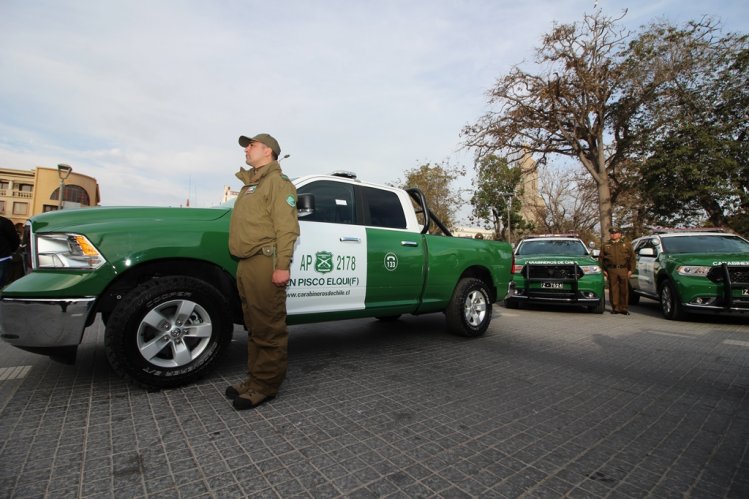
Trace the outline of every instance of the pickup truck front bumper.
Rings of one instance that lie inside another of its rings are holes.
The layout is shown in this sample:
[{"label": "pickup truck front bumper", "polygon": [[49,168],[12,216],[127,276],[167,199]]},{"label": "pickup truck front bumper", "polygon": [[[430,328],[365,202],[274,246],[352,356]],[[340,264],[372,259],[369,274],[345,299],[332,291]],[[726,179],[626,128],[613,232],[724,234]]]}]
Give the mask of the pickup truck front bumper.
[{"label": "pickup truck front bumper", "polygon": [[13,346],[40,353],[51,352],[71,347],[76,347],[80,344],[87,319],[95,301],[95,297],[49,299],[1,297],[0,302],[0,338]]}]

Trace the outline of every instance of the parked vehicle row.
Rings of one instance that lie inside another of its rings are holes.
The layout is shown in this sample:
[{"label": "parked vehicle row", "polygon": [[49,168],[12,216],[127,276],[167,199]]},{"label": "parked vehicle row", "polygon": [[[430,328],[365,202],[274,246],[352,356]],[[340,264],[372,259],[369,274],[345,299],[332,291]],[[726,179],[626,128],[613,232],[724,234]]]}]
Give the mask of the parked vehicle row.
[{"label": "parked vehicle row", "polygon": [[[675,320],[686,319],[691,313],[724,314],[749,314],[749,241],[737,235],[718,230],[720,229],[660,229],[647,236],[639,237],[632,242],[636,260],[636,267],[629,281],[629,304],[637,304],[642,297],[659,301],[664,318]],[[549,304],[581,306],[598,313],[604,312],[604,277],[597,260],[598,250],[590,250],[574,235],[552,235],[527,237],[517,244],[514,253],[513,278],[504,304],[509,308],[516,308],[524,303]]]}]

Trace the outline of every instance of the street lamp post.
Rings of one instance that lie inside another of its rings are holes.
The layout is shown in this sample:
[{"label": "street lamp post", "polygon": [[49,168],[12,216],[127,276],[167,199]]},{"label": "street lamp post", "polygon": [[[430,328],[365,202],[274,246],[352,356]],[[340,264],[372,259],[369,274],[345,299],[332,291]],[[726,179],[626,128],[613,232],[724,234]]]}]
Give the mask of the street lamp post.
[{"label": "street lamp post", "polygon": [[59,209],[63,209],[64,191],[64,185],[65,181],[69,176],[72,171],[72,166],[62,163],[57,165],[58,171],[58,175],[60,179],[59,200]]},{"label": "street lamp post", "polygon": [[507,221],[508,223],[507,228],[508,230],[507,239],[511,244],[511,208],[512,200],[514,196],[514,192],[501,192],[500,195],[504,197],[506,201],[507,213]]}]

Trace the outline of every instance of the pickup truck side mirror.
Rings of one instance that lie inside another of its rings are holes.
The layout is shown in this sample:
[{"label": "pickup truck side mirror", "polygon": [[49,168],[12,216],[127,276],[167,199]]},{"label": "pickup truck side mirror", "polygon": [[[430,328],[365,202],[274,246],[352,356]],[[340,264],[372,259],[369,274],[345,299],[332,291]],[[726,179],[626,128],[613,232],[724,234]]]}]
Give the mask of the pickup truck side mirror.
[{"label": "pickup truck side mirror", "polygon": [[598,258],[600,255],[600,250],[598,249],[592,249],[591,252],[592,256],[596,258]]},{"label": "pickup truck side mirror", "polygon": [[311,214],[315,211],[315,202],[314,195],[309,193],[302,194],[298,194],[297,203],[298,217],[302,218]]},{"label": "pickup truck side mirror", "polygon": [[641,256],[648,256],[650,257],[655,256],[655,252],[653,248],[649,247],[639,249],[638,254]]}]

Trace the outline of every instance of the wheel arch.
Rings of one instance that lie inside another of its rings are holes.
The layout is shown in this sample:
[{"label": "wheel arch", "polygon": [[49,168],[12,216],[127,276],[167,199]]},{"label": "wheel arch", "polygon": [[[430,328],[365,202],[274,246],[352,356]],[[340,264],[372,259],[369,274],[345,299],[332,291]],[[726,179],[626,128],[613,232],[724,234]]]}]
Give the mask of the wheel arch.
[{"label": "wheel arch", "polygon": [[93,322],[96,312],[100,312],[105,321],[107,316],[112,312],[124,295],[144,282],[154,279],[170,276],[183,276],[197,278],[210,284],[226,297],[232,309],[232,321],[239,324],[242,320],[241,304],[236,286],[235,278],[228,271],[213,263],[202,260],[183,258],[174,258],[148,261],[128,269],[111,282],[100,296],[88,322]]},{"label": "wheel arch", "polygon": [[485,267],[476,265],[468,268],[463,271],[456,283],[456,287],[462,278],[475,278],[484,282],[491,294],[490,298],[493,303],[497,301],[497,289],[492,278],[492,273]]}]

